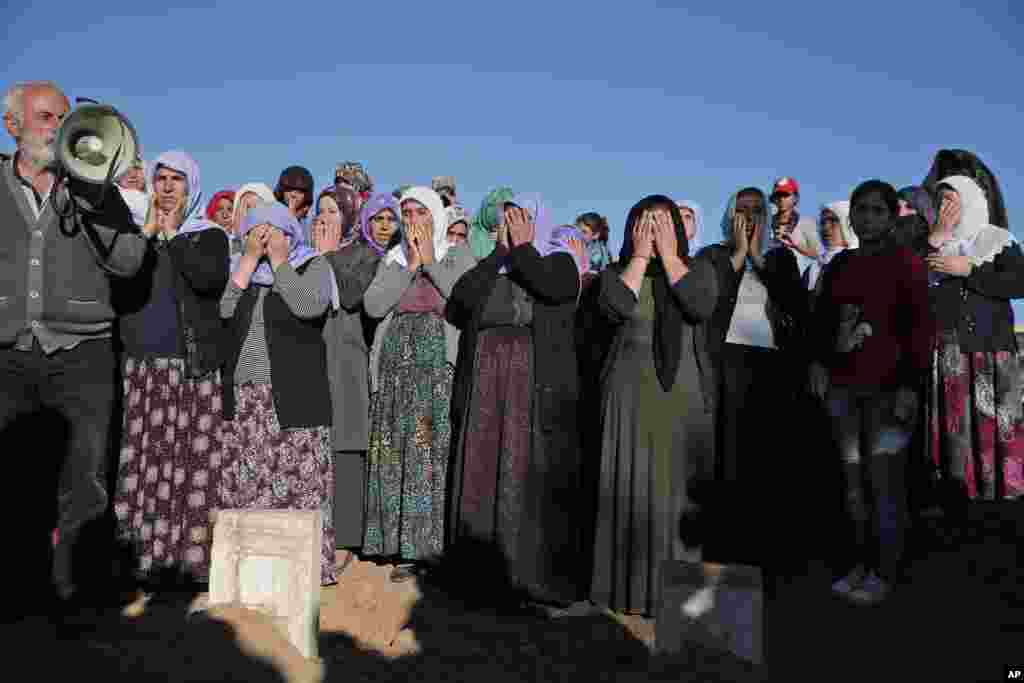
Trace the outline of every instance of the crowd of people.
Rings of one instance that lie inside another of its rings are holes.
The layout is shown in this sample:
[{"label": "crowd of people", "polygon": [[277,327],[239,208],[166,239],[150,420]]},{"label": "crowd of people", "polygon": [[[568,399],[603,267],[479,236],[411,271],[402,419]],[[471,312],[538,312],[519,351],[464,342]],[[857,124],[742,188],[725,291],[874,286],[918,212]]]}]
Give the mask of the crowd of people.
[{"label": "crowd of people", "polygon": [[[323,522],[321,583],[333,584],[355,555],[392,564],[396,583],[431,573],[452,556],[471,566],[480,547],[499,553],[509,582],[531,603],[566,606],[585,601],[634,615],[655,613],[664,561],[702,558],[773,566],[781,526],[816,512],[791,500],[799,487],[777,483],[807,474],[787,465],[795,440],[812,441],[817,462],[836,464],[850,533],[835,532],[848,556],[831,590],[857,603],[877,603],[899,582],[910,519],[934,506],[955,521],[971,500],[1015,499],[1024,494],[1024,420],[1011,299],[1024,297],[1024,254],[1009,229],[999,183],[983,162],[967,151],[941,150],[922,183],[899,191],[885,181],[868,179],[812,216],[802,215],[798,180],[782,176],[766,192],[754,185],[735,190],[717,228],[694,201],[657,194],[640,199],[625,218],[619,258],[609,253],[609,220],[593,211],[560,225],[538,193],[497,186],[473,213],[460,204],[455,177],[379,192],[361,162],[339,163],[332,183],[317,193],[312,172],[300,165],[283,169],[274,187],[249,177],[205,200],[198,162],[181,149],[133,163],[101,203],[56,174],[55,136],[70,105],[56,84],[38,82],[14,85],[6,93],[4,122],[18,149],[2,162],[3,286],[0,296],[0,429],[42,405],[66,414],[72,434],[58,489],[53,581],[64,597],[75,593],[70,549],[83,525],[109,510],[137,548],[142,575],[177,566],[202,581],[209,576],[213,525],[219,509],[320,510]],[[108,439],[118,442],[114,491],[106,486]]]}]

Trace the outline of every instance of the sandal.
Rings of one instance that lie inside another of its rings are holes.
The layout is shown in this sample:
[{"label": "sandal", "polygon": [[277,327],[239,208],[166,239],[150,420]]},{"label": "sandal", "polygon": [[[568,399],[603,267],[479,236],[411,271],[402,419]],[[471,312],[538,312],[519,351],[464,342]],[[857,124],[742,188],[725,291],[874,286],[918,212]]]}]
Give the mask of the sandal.
[{"label": "sandal", "polygon": [[415,565],[409,564],[404,564],[402,565],[397,565],[392,571],[390,575],[391,582],[396,583],[404,583],[417,577],[417,571]]},{"label": "sandal", "polygon": [[352,562],[355,557],[355,552],[351,551],[347,551],[346,557],[341,562],[336,564],[336,577],[341,575],[348,567]]}]

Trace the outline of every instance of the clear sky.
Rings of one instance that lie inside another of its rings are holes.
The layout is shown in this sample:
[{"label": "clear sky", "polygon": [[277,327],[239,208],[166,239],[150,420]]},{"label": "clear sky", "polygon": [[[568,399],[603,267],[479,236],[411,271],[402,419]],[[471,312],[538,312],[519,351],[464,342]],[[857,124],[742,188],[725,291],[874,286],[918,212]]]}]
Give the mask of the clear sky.
[{"label": "clear sky", "polygon": [[311,168],[319,188],[331,182],[336,161],[361,160],[382,190],[444,174],[457,176],[461,200],[473,212],[488,189],[500,184],[543,193],[559,221],[570,222],[582,211],[596,210],[608,216],[616,252],[625,215],[635,201],[655,191],[702,203],[716,232],[727,195],[745,184],[767,187],[777,175],[791,175],[801,182],[804,211],[843,197],[861,180],[880,176],[898,187],[922,180],[940,146],[973,149],[994,170],[1004,189],[1012,229],[1024,212],[1024,137],[1021,133],[1024,9],[1009,0],[985,1],[979,10],[946,0],[831,2],[652,2],[433,2],[219,3],[215,5],[136,2],[21,3],[5,10],[6,38],[0,45],[3,81],[53,78],[72,96],[88,96],[117,106],[136,125],[147,159],[169,148],[185,148],[201,163],[205,194],[258,179],[273,185],[282,167],[297,163]]}]

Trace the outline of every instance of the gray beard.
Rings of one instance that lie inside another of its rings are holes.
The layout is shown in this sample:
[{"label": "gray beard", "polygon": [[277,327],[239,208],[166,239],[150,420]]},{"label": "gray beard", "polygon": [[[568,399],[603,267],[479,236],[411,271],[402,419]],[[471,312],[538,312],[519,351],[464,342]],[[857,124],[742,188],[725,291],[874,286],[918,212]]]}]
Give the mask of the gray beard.
[{"label": "gray beard", "polygon": [[42,170],[44,169],[51,170],[57,167],[56,152],[56,148],[54,144],[38,146],[25,146],[20,149],[23,154],[24,162],[36,169]]}]

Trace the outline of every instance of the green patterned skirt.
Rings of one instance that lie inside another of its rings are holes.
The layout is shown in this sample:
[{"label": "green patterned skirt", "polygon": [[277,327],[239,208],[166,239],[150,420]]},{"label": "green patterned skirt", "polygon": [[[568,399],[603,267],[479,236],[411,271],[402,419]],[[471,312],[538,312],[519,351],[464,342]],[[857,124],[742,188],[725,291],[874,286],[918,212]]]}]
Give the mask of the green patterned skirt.
[{"label": "green patterned skirt", "polygon": [[399,558],[409,561],[436,558],[441,554],[444,534],[445,494],[451,432],[449,414],[453,369],[447,360],[445,323],[432,313],[409,313],[394,316],[384,337],[380,354],[378,389],[371,402],[370,413],[371,424],[367,458],[367,512],[363,554]]}]

